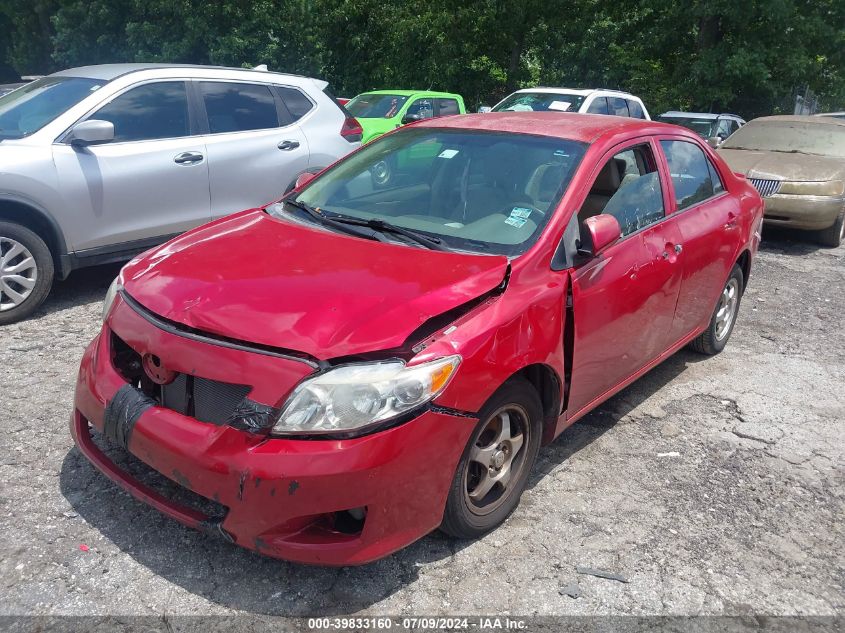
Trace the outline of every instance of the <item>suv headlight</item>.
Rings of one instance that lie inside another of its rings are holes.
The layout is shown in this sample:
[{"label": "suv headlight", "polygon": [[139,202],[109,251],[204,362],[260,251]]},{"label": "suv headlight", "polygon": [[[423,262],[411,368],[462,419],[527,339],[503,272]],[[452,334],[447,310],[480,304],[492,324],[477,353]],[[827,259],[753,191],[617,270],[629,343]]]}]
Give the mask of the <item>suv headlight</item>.
[{"label": "suv headlight", "polygon": [[122,289],[122,285],[120,276],[117,276],[109,287],[103,302],[102,317],[104,323],[117,295]]},{"label": "suv headlight", "polygon": [[461,360],[461,356],[455,355],[408,367],[402,360],[342,366],[306,380],[297,387],[286,402],[272,430],[272,434],[326,434],[365,429],[414,409],[430,401],[443,391],[454,374]]}]

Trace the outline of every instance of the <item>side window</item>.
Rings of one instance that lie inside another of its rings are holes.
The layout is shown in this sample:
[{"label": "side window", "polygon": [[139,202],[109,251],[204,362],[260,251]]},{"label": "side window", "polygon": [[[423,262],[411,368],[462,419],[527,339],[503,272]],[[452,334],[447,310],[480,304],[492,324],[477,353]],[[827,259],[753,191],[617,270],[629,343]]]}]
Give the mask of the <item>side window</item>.
[{"label": "side window", "polygon": [[673,186],[679,211],[711,197],[723,189],[721,181],[700,147],[693,143],[685,141],[675,141],[663,140],[661,144],[669,166]]},{"label": "side window", "polygon": [[455,115],[460,113],[458,103],[455,99],[440,98],[436,100],[439,108],[439,116]]},{"label": "side window", "polygon": [[626,117],[630,116],[626,100],[618,97],[608,97],[609,112],[613,115]]},{"label": "side window", "polygon": [[313,109],[314,105],[300,90],[293,88],[280,86],[276,86],[283,101],[292,117],[293,121],[298,120]]},{"label": "side window", "polygon": [[132,89],[122,94],[93,114],[91,118],[112,122],[115,129],[115,141],[121,142],[184,137],[190,135],[187,92],[184,82],[161,82],[146,84]]},{"label": "side window", "polygon": [[275,100],[268,86],[264,85],[229,82],[199,82],[199,88],[207,115],[210,133],[219,133],[244,131],[279,127],[279,122]]},{"label": "side window", "polygon": [[432,118],[434,115],[432,99],[426,98],[421,98],[423,99],[418,99],[411,104],[406,112],[406,115],[415,115],[422,119]]},{"label": "side window", "polygon": [[716,135],[724,140],[732,133],[733,129],[731,125],[731,121],[727,119],[720,119]]},{"label": "side window", "polygon": [[596,97],[592,102],[588,108],[587,113],[600,114],[609,114],[609,111],[606,97]]},{"label": "side window", "polygon": [[645,119],[645,115],[643,109],[639,103],[632,100],[628,100],[627,103],[630,115],[632,118]]},{"label": "side window", "polygon": [[665,216],[662,190],[654,157],[648,145],[641,145],[618,153],[603,166],[595,180],[584,204],[579,212],[579,222],[601,213],[613,215],[619,223],[623,237],[659,221]]}]

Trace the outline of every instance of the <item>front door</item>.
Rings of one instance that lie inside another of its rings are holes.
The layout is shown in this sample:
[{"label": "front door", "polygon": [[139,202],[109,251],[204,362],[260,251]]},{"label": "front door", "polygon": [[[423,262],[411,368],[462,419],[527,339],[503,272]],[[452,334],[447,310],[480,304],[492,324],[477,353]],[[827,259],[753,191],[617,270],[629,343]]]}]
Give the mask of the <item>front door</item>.
[{"label": "front door", "polygon": [[571,384],[568,402],[568,417],[572,417],[598,401],[662,354],[671,344],[672,322],[680,285],[678,244],[680,236],[675,222],[665,214],[668,189],[659,169],[655,145],[647,140],[611,152],[595,177],[594,183],[579,213],[579,221],[600,213],[612,214],[618,220],[622,231],[622,238],[606,251],[575,270],[572,277],[574,340]]},{"label": "front door", "polygon": [[100,145],[74,147],[67,143],[58,143],[53,146],[59,189],[65,198],[70,240],[76,252],[113,246],[131,248],[133,242],[143,242],[183,232],[210,220],[208,168],[205,145],[192,132],[186,85],[182,80],[145,83],[121,93],[86,118],[110,121],[115,127],[115,141]]}]

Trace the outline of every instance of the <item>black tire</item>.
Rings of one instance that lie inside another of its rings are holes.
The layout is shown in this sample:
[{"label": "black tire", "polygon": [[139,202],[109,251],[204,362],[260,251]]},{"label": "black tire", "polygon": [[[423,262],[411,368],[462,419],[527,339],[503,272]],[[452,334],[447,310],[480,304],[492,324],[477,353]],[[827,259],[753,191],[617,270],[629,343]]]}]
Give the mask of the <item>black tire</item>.
[{"label": "black tire", "polygon": [[[736,321],[744,288],[743,270],[735,264],[726,282],[722,293],[713,312],[708,328],[688,345],[692,350],[705,355],[715,355],[722,351],[729,340]],[[725,327],[724,322],[720,317],[720,310],[723,306],[725,301],[725,294],[732,286],[736,294],[735,302],[731,309],[730,323]]]},{"label": "black tire", "polygon": [[831,227],[818,231],[816,235],[818,241],[821,245],[834,248],[839,246],[845,238],[845,209],[844,207]]},{"label": "black tire", "polygon": [[[5,272],[10,266],[19,265],[23,260],[21,256],[15,257],[6,262],[6,268],[0,268],[0,326],[18,321],[28,316],[41,305],[49,293],[54,276],[54,266],[52,256],[45,242],[36,234],[27,228],[16,223],[0,222],[0,260],[10,253],[10,239],[23,246],[31,255],[34,262],[34,285],[26,298],[17,305],[13,305],[11,294],[4,294],[9,290],[16,292],[24,292],[25,288],[8,276],[3,277]],[[23,272],[28,275],[32,269]]]},{"label": "black tire", "polygon": [[[523,378],[513,378],[506,383],[486,402],[479,415],[479,422],[472,435],[457,468],[448,496],[440,530],[451,536],[463,539],[477,538],[493,530],[505,521],[518,504],[539,449],[542,432],[542,405],[536,389]],[[507,413],[511,430],[517,428],[527,435],[527,442],[524,435],[520,448],[515,451],[508,462],[512,475],[506,487],[496,483],[481,501],[491,500],[486,504],[476,504],[470,499],[473,471],[488,471],[470,459],[477,444],[488,442],[485,438],[492,426],[502,419],[500,415],[503,411]]]}]

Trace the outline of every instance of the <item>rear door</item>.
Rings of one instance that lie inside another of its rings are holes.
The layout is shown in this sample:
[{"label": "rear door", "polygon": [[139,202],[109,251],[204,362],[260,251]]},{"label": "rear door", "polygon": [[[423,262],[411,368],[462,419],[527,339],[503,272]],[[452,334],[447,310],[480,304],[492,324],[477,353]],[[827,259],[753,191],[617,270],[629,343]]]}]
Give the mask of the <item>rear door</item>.
[{"label": "rear door", "polygon": [[115,140],[105,144],[74,148],[68,143],[55,143],[53,150],[60,190],[72,211],[74,220],[69,231],[75,252],[95,249],[102,253],[148,245],[211,220],[206,148],[202,138],[193,134],[197,130],[189,100],[187,81],[148,81],[126,89],[86,117],[114,123]]},{"label": "rear door", "polygon": [[673,326],[673,336],[677,341],[704,328],[707,324],[732,267],[741,242],[740,228],[738,224],[739,202],[726,191],[716,168],[700,145],[690,139],[675,137],[661,137],[659,144],[671,179],[671,203],[672,215],[680,233],[681,252],[679,258],[682,263],[683,274]]},{"label": "rear door", "polygon": [[[594,175],[595,182],[583,205],[579,220],[599,212],[613,215],[620,223],[622,238],[606,251],[575,270],[572,277],[574,329],[573,362],[568,410],[570,417],[599,400],[657,358],[671,345],[672,322],[680,285],[680,274],[675,247],[680,238],[676,225],[666,214],[668,189],[653,142],[644,139],[612,150],[604,157],[602,166]],[[609,189],[616,190],[605,202]]]},{"label": "rear door", "polygon": [[207,147],[212,217],[216,218],[252,207],[262,206],[281,197],[298,175],[307,169],[309,164],[309,150],[305,135],[289,110],[273,87],[267,84],[227,81],[202,81],[194,82],[207,135],[203,139]]}]

